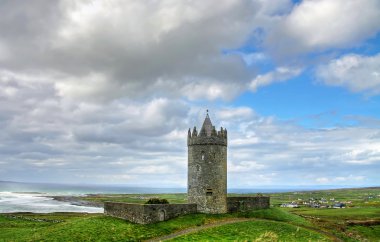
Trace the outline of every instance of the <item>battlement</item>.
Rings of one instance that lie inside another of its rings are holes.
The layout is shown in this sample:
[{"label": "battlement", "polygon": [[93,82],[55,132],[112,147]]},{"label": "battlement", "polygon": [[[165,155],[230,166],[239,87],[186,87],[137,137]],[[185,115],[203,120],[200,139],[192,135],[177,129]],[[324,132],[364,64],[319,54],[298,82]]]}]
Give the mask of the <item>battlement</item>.
[{"label": "battlement", "polygon": [[208,112],[204,121],[201,129],[199,133],[198,132],[196,127],[194,127],[192,133],[190,128],[188,131],[188,141],[187,139],[188,146],[197,145],[218,145],[227,146],[227,130],[221,127],[220,131],[216,131],[215,126],[213,126],[208,114]]},{"label": "battlement", "polygon": [[216,145],[220,145],[227,146],[227,130],[222,128],[221,127],[220,131],[216,131],[215,126],[211,126],[213,127],[209,133],[205,128],[202,128],[200,133],[198,134],[196,127],[194,127],[192,133],[190,128],[188,131],[188,137],[187,142],[188,146],[197,145],[203,145],[207,144]]}]

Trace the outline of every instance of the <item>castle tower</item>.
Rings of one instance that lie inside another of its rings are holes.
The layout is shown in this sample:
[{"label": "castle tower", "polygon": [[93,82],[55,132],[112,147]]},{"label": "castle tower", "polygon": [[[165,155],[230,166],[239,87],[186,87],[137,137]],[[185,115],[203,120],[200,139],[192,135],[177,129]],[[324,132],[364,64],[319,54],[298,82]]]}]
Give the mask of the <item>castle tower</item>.
[{"label": "castle tower", "polygon": [[189,128],[188,135],[188,202],[197,204],[198,211],[204,213],[227,213],[227,130],[222,128],[218,132],[212,124],[208,114],[208,112],[205,119],[199,135],[195,126],[192,132]]}]

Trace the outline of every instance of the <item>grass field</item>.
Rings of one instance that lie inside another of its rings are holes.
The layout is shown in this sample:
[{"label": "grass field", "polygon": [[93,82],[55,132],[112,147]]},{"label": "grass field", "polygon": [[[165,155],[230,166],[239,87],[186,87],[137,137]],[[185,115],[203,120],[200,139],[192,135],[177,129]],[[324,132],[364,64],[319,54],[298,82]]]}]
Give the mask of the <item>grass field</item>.
[{"label": "grass field", "polygon": [[91,195],[81,198],[84,200],[94,202],[102,203],[106,201],[120,202],[133,203],[143,203],[147,202],[150,198],[154,198],[158,197],[162,199],[166,199],[171,203],[186,203],[187,201],[187,195],[183,193],[180,193],[176,194],[111,194]]},{"label": "grass field", "polygon": [[[304,224],[308,222],[304,219],[277,208],[253,211],[249,213],[240,213],[216,215],[196,214],[187,215],[163,222],[149,225],[141,225],[130,223],[120,219],[105,216],[101,214],[60,213],[48,214],[32,214],[28,213],[6,214],[0,215],[0,241],[105,241],[138,241],[171,233],[175,231],[187,228],[216,222],[239,217],[271,219],[270,223],[275,223],[275,221],[289,222],[295,224]],[[253,233],[257,233],[257,236],[261,236],[262,230],[258,230],[243,236],[253,236]],[[297,228],[292,225],[287,226],[280,224],[284,229]],[[244,229],[245,224],[240,234],[245,234]],[[244,239],[239,237],[235,239]]]},{"label": "grass field", "polygon": [[[376,207],[360,207],[356,208],[334,209],[318,209],[310,208],[288,209],[284,209],[291,213],[307,218],[310,221],[316,226],[325,230],[329,231],[342,238],[348,241],[362,241],[366,240],[373,241],[380,241],[380,208]],[[366,223],[368,225],[361,225]]]},{"label": "grass field", "polygon": [[271,198],[271,205],[278,205],[289,202],[301,200],[306,201],[310,199],[318,199],[325,198],[331,205],[337,201],[350,202],[348,205],[352,207],[380,207],[380,189],[378,186],[373,188],[342,189],[328,190],[305,191],[278,193],[268,194]]},{"label": "grass field", "polygon": [[[101,214],[62,213],[42,214],[21,213],[11,214],[0,214],[0,241],[138,241],[170,234],[177,231],[192,227],[197,227],[207,224],[238,218],[256,218],[261,220],[241,222],[208,229],[174,239],[178,241],[203,240],[218,241],[222,240],[253,241],[323,241],[329,239],[320,231],[325,231],[338,237],[345,241],[380,241],[380,208],[378,204],[380,189],[369,188],[371,189],[354,189],[285,193],[271,195],[273,208],[262,210],[257,210],[244,213],[238,213],[217,215],[193,214],[180,217],[171,220],[149,225],[138,225],[119,219],[105,216]],[[333,197],[337,200],[344,201],[348,200],[353,201],[352,207],[341,209],[323,209],[304,207],[294,209],[277,207],[280,203],[301,199],[307,199],[311,196],[315,198],[326,197]],[[127,195],[93,195],[85,198],[100,203],[104,201],[144,202],[152,197],[166,198],[172,203],[181,203],[186,202],[186,194],[152,194],[146,195],[132,194]],[[309,229],[313,227],[315,231]]]},{"label": "grass field", "polygon": [[330,241],[327,237],[319,233],[302,228],[289,224],[270,221],[250,221],[234,224],[225,225],[216,228],[208,229],[195,233],[175,238],[170,241],[223,241],[227,240],[232,241],[236,240],[245,241]]}]

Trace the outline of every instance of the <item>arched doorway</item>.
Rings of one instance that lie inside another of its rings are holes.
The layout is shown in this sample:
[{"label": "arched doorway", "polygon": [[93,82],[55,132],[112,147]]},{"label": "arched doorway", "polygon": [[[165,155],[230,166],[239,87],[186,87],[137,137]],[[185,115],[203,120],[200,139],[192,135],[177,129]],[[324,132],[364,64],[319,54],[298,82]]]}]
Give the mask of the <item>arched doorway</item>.
[{"label": "arched doorway", "polygon": [[166,214],[165,210],[161,209],[163,210],[159,210],[158,213],[158,217],[159,221],[164,221],[166,216]]}]

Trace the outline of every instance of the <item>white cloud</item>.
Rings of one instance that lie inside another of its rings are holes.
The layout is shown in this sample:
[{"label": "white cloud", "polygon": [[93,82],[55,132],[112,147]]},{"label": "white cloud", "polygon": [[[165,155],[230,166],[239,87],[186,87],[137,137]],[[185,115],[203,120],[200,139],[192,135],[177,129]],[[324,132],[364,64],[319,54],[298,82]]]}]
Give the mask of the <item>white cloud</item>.
[{"label": "white cloud", "polygon": [[[232,164],[229,179],[236,184],[245,183],[250,179],[252,185],[261,183],[257,174],[264,174],[273,171],[279,175],[271,178],[271,183],[293,185],[312,185],[316,182],[323,184],[348,185],[355,185],[362,184],[368,181],[365,177],[371,177],[375,174],[374,169],[378,169],[380,159],[378,151],[380,146],[380,140],[372,137],[377,134],[377,127],[338,127],[330,129],[306,129],[294,124],[280,121],[273,118],[255,116],[250,120],[228,123],[227,127],[229,131],[229,160]],[[344,182],[341,177],[347,177]]]},{"label": "white cloud", "polygon": [[325,84],[333,86],[340,86],[345,87],[354,92],[364,92],[370,94],[376,94],[380,93],[380,55],[379,53],[373,56],[365,56],[354,54],[349,54],[337,59],[331,61],[326,65],[322,65],[316,70],[316,74],[318,78],[322,80]]},{"label": "white cloud", "polygon": [[263,46],[277,59],[285,63],[296,61],[292,58],[299,55],[306,55],[309,53],[322,52],[326,50],[337,49],[359,46],[362,42],[376,35],[380,30],[380,2],[376,0],[353,0],[349,1],[343,0],[304,0],[293,7],[292,11],[285,15],[264,18],[261,26],[266,33],[263,37]]},{"label": "white cloud", "polygon": [[173,169],[168,166],[170,165],[160,165],[162,166],[154,165],[147,165],[143,166],[139,166],[135,167],[130,170],[126,171],[130,174],[143,174],[141,175],[148,174],[156,174],[167,175],[173,172]]},{"label": "white cloud", "polygon": [[235,164],[234,162],[230,161],[228,164],[228,171],[232,173],[237,173],[241,172],[245,173],[250,172],[254,172],[258,170],[263,170],[261,169],[265,168],[265,165],[257,163],[258,162],[252,161],[242,161],[238,163]]},{"label": "white cloud", "polygon": [[330,182],[329,178],[323,177],[319,177],[321,178],[317,178],[315,181],[318,183],[326,184]]},{"label": "white cloud", "polygon": [[[65,182],[68,175],[78,182],[85,181],[135,184],[144,177],[144,185],[157,185],[174,186],[186,184],[186,139],[187,129],[195,125],[199,128],[204,118],[204,113],[200,114],[200,108],[193,104],[176,99],[158,98],[137,101],[122,99],[104,103],[78,101],[56,95],[53,84],[46,82],[25,82],[16,78],[0,82],[0,91],[10,85],[16,89],[15,95],[3,96],[0,100],[0,126],[3,131],[0,135],[1,144],[0,149],[1,170],[3,179]],[[211,114],[214,125],[226,127],[229,132],[229,187],[256,186],[263,184],[313,184],[318,177],[325,177],[334,182],[335,177],[348,177],[360,167],[360,172],[354,176],[372,177],[379,164],[379,147],[378,130],[374,128],[357,127],[313,130],[305,129],[294,124],[277,120],[273,117],[264,117],[257,114],[250,107],[229,107],[219,106],[214,108],[219,111]],[[366,182],[366,178],[362,180],[352,178],[346,182]],[[340,178],[335,182],[345,182]],[[314,176],[308,177],[311,172]]]},{"label": "white cloud", "polygon": [[249,89],[253,91],[257,91],[258,88],[269,85],[276,82],[282,82],[297,76],[302,72],[302,69],[298,68],[280,67],[278,67],[273,71],[266,73],[262,75],[258,75],[255,79],[253,79],[249,85]]},{"label": "white cloud", "polygon": [[246,120],[251,119],[254,117],[255,113],[251,108],[247,107],[237,107],[235,108],[224,108],[217,112],[217,115],[218,119],[222,120],[225,122],[230,122],[230,121],[234,122],[240,120]]},{"label": "white cloud", "polygon": [[[108,89],[119,90],[113,94],[117,97],[121,93],[128,96],[147,96],[158,93],[162,95],[186,96],[191,99],[211,99],[224,98],[228,99],[240,92],[250,74],[245,70],[243,62],[239,58],[222,54],[222,50],[240,46],[252,29],[251,25],[255,15],[256,4],[252,2],[230,1],[200,1],[180,2],[169,0],[151,2],[129,1],[127,5],[123,0],[107,1],[98,0],[80,2],[62,1],[61,6],[63,17],[58,27],[57,35],[52,39],[54,51],[61,54],[58,59],[70,57],[70,61],[65,59],[61,60],[64,64],[59,67],[61,71],[73,73],[80,72],[100,73],[107,78],[104,83],[110,87],[98,88],[102,93],[95,92],[93,96],[108,95]],[[230,90],[229,95],[224,94],[226,89]]]},{"label": "white cloud", "polygon": [[307,0],[302,2],[294,8],[292,12],[286,19],[285,24],[287,33],[302,44],[307,48],[323,48],[336,47],[340,48],[345,46],[354,44],[373,35],[380,30],[379,21],[380,23],[380,2],[376,0],[352,0],[348,1],[344,0]]},{"label": "white cloud", "polygon": [[0,7],[0,28],[2,35],[0,42],[0,63],[4,69],[20,73],[26,70],[44,75],[44,78],[56,83],[57,90],[61,96],[107,101],[126,96],[132,98],[159,96],[187,97],[191,99],[231,99],[244,89],[253,74],[246,69],[243,61],[238,56],[222,54],[224,50],[239,47],[244,43],[252,30],[252,24],[260,5],[257,1],[180,1],[166,0],[146,2],[142,1],[100,0],[75,2],[67,0],[63,0],[40,4],[35,4],[32,9],[19,3],[8,2]]}]

